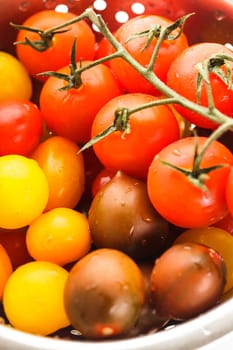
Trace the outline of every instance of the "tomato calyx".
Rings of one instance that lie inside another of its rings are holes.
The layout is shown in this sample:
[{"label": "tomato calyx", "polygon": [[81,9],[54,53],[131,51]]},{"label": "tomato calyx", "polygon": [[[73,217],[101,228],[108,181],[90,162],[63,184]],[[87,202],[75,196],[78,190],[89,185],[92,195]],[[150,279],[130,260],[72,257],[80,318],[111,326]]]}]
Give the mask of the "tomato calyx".
[{"label": "tomato calyx", "polygon": [[225,166],[224,164],[219,164],[208,167],[201,168],[200,165],[206,150],[209,145],[209,139],[206,143],[206,144],[200,153],[199,154],[198,147],[198,143],[196,142],[194,151],[193,164],[192,169],[190,170],[184,169],[186,168],[179,167],[173,164],[163,160],[159,161],[166,166],[169,166],[174,169],[185,175],[187,178],[192,184],[200,189],[205,192],[208,192],[208,188],[206,185],[206,181],[207,181],[209,177],[209,173],[213,171],[221,168]]},{"label": "tomato calyx", "polygon": [[91,139],[80,148],[79,153],[89,148],[107,136],[111,134],[116,131],[121,131],[122,133],[121,137],[125,139],[125,136],[131,132],[130,128],[129,119],[132,114],[147,108],[151,108],[152,107],[166,104],[170,104],[174,102],[174,98],[159,98],[161,99],[156,99],[152,101],[130,109],[125,107],[120,107],[115,110],[113,123],[107,128],[97,135]]},{"label": "tomato calyx", "polygon": [[212,56],[204,61],[197,64],[196,67],[198,71],[197,84],[197,100],[200,104],[202,86],[205,81],[208,98],[209,104],[209,108],[211,111],[214,107],[214,103],[211,90],[210,78],[209,77],[210,73],[213,73],[220,78],[223,82],[229,89],[233,89],[232,76],[232,67],[229,62],[233,62],[233,58],[229,55],[223,53],[219,53]]},{"label": "tomato calyx", "polygon": [[44,52],[45,51],[51,47],[53,43],[53,39],[54,35],[63,33],[68,31],[70,29],[58,30],[48,30],[44,31],[40,29],[12,23],[10,23],[10,25],[19,30],[25,30],[37,33],[40,38],[39,40],[33,40],[35,41],[30,40],[26,37],[25,36],[25,41],[22,41],[14,42],[14,45],[19,45],[17,44],[23,45],[27,45],[34,49],[35,50],[40,52]]},{"label": "tomato calyx", "polygon": [[180,167],[178,167],[168,162],[161,160],[161,163],[174,169],[184,174],[189,180],[193,185],[199,188],[205,192],[208,192],[208,188],[205,184],[206,180],[209,178],[208,174],[212,171],[216,170],[224,166],[225,165],[218,165],[210,167],[203,168],[199,168],[199,166],[196,170],[194,167],[191,171]]},{"label": "tomato calyx", "polygon": [[44,72],[40,73],[38,73],[38,76],[49,76],[61,79],[67,82],[67,85],[66,85],[58,90],[61,91],[68,90],[73,88],[75,89],[79,88],[82,84],[81,76],[82,68],[81,61],[79,67],[77,67],[76,56],[76,38],[75,38],[72,46],[70,62],[71,60],[71,62],[69,66],[70,72],[70,74],[64,74],[59,72],[51,71]]},{"label": "tomato calyx", "polygon": [[81,147],[78,153],[80,153],[85,150],[89,148],[99,141],[116,131],[121,131],[122,133],[121,137],[124,138],[126,134],[130,133],[129,117],[132,112],[128,108],[122,107],[121,107],[117,109],[116,110],[114,114],[114,120],[112,125],[111,125],[106,129],[94,137]]},{"label": "tomato calyx", "polygon": [[[154,38],[160,38],[163,40],[175,40],[182,34],[186,20],[195,13],[191,13],[186,15],[185,15],[180,18],[169,26],[165,28],[162,28],[162,26],[157,24],[153,25],[149,30],[147,30],[137,33],[129,38],[126,42],[128,42],[132,40],[133,39],[141,37],[147,37],[147,41],[146,39],[145,45],[142,50],[145,50],[150,44]],[[174,33],[175,29],[179,29],[179,30]]]}]

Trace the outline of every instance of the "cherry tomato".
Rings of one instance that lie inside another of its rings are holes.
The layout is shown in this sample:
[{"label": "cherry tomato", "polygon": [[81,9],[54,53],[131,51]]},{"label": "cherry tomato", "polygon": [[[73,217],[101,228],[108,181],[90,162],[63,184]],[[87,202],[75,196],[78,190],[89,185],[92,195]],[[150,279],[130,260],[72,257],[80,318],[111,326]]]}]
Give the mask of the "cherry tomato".
[{"label": "cherry tomato", "polygon": [[222,295],[226,279],[225,276],[226,270],[223,258],[213,249],[200,244],[189,242],[173,245],[156,260],[151,276],[151,287],[152,301],[159,315],[166,316],[170,318],[182,320],[194,317],[216,305],[219,301]]},{"label": "cherry tomato", "polygon": [[27,156],[36,148],[40,141],[42,135],[43,127],[43,117],[40,111],[37,106],[33,103],[29,101],[25,100],[8,100],[4,101],[0,101],[0,155],[13,154],[19,154]]},{"label": "cherry tomato", "polygon": [[[115,131],[93,145],[94,150],[97,156],[105,167],[115,171],[120,169],[129,175],[142,178],[146,177],[149,166],[155,154],[168,144],[180,138],[179,126],[176,118],[170,109],[164,105],[147,108],[133,113],[129,117],[128,124],[129,128],[129,132],[119,131]],[[137,93],[132,93],[119,96],[106,103],[104,107],[100,109],[93,122],[92,129],[92,138],[101,133],[114,123],[114,113],[120,108],[132,109],[144,104],[157,100],[155,96]]]},{"label": "cherry tomato", "polygon": [[10,54],[6,52],[0,51],[0,72],[1,80],[0,97],[0,101],[10,99],[16,99],[29,100],[32,95],[32,82],[28,72],[23,64],[17,58]]},{"label": "cherry tomato", "polygon": [[224,292],[229,291],[233,286],[233,260],[232,256],[233,242],[233,237],[229,233],[222,229],[215,227],[202,227],[204,228],[190,229],[185,231],[181,233],[175,241],[175,244],[179,243],[192,242],[202,244],[207,246],[213,249],[219,253],[222,257],[226,265],[226,283],[224,288]]},{"label": "cherry tomato", "polygon": [[[48,127],[51,131],[58,135],[66,137],[78,143],[84,143],[88,141],[90,136],[92,122],[99,109],[108,101],[112,98],[120,94],[121,90],[117,81],[114,77],[110,69],[105,64],[99,64],[84,71],[81,75],[81,84],[78,88],[73,88],[63,91],[58,91],[68,83],[65,80],[54,77],[50,77],[45,83],[42,89],[40,97],[40,107]],[[69,74],[71,69],[67,66],[61,69],[57,72],[64,74]],[[90,62],[86,61],[81,63],[82,67]]]},{"label": "cherry tomato", "polygon": [[[95,38],[94,33],[87,22],[83,21],[79,21],[65,28],[69,30],[62,33],[55,33],[52,38],[49,38],[48,48],[43,51],[36,50],[29,45],[21,44],[21,42],[25,42],[25,38],[33,42],[41,40],[39,34],[33,31],[29,31],[24,29],[19,30],[16,40],[18,43],[16,49],[17,56],[27,69],[30,74],[36,78],[40,79],[37,74],[47,71],[54,71],[70,63],[71,49],[75,38],[77,39],[76,52],[76,57],[77,61],[81,60],[92,59],[94,58],[95,50]],[[51,10],[46,10],[35,13],[24,21],[22,25],[32,28],[37,28],[43,31],[59,25],[76,17],[76,15],[70,12],[66,13],[58,12]]]},{"label": "cherry tomato", "polygon": [[65,309],[73,327],[80,331],[84,337],[91,338],[108,338],[123,334],[133,326],[138,318],[145,299],[145,287],[142,273],[137,264],[127,255],[117,250],[111,249],[98,249],[88,254],[77,262],[70,271],[68,279],[65,286],[64,297]]},{"label": "cherry tomato", "polygon": [[[194,228],[211,225],[223,218],[228,212],[225,195],[227,178],[228,178],[233,159],[233,155],[224,145],[215,140],[208,148],[203,157],[199,167],[201,169],[223,164],[223,166],[215,170],[210,171],[204,181],[205,188],[201,188],[191,182],[189,176],[173,168],[169,165],[162,163],[164,161],[172,165],[179,167],[185,171],[189,171],[193,169],[194,154],[196,145],[198,143],[198,153],[202,150],[203,146],[207,139],[206,137],[186,137],[175,142],[164,148],[153,160],[150,166],[148,174],[148,191],[151,202],[159,213],[167,220],[175,225],[187,228]],[[196,174],[189,174],[194,182],[200,180],[198,171]]]},{"label": "cherry tomato", "polygon": [[[157,41],[155,37],[149,46],[145,48],[147,37],[143,36],[140,36],[136,38],[131,38],[132,36],[148,30],[153,26],[158,25],[164,28],[174,23],[168,19],[154,15],[141,15],[129,20],[125,23],[116,31],[115,36],[119,42],[123,45],[133,58],[135,58],[139,63],[145,67],[149,64],[151,57]],[[110,61],[110,67],[117,76],[122,85],[129,92],[140,92],[161,95],[158,91],[127,62],[121,58],[117,58]],[[176,40],[165,40],[161,45],[153,70],[160,79],[165,82],[167,77],[167,72],[171,64],[177,55],[185,49],[188,45],[187,38],[183,32]],[[178,34],[177,29],[174,33]]]},{"label": "cherry tomato", "polygon": [[154,209],[148,197],[147,190],[145,182],[125,174],[119,170],[106,185],[96,194],[91,203],[88,214],[88,219],[94,246],[100,248],[111,248],[118,249],[125,252],[134,259],[140,260],[153,259],[161,254],[167,247],[170,242],[170,235],[169,224]]},{"label": "cherry tomato", "polygon": [[3,305],[5,313],[11,325],[17,329],[30,333],[41,335],[47,335],[56,331],[61,328],[68,326],[70,323],[65,312],[63,298],[64,288],[68,277],[68,273],[65,269],[58,265],[50,262],[42,261],[33,261],[22,265],[12,273],[8,280],[4,290],[3,301]]},{"label": "cherry tomato", "polygon": [[[189,47],[182,52],[172,63],[168,72],[167,79],[167,84],[173,89],[181,95],[194,102],[197,102],[197,85],[198,71],[196,65],[211,57],[213,55],[219,53],[224,53],[233,58],[233,52],[225,47],[224,45],[215,43],[200,43]],[[210,80],[213,98],[215,102],[215,107],[225,114],[229,116],[233,117],[232,105],[233,97],[233,90],[228,87],[226,83],[221,80],[215,73],[210,72]],[[216,128],[217,124],[216,123],[197,113],[179,105],[176,105],[177,110],[189,121],[194,124],[203,128],[207,128],[211,129]],[[201,89],[200,104],[204,106],[208,106],[208,96],[204,83]],[[228,62],[232,68],[233,67],[233,63]],[[222,74],[224,74],[224,68],[222,68]]]},{"label": "cherry tomato", "polygon": [[83,157],[81,153],[77,154],[80,148],[72,141],[63,137],[57,136],[52,136],[39,144],[30,157],[36,161],[43,171],[47,179],[49,187],[49,195],[45,210],[49,210],[58,207],[65,207],[74,208],[79,201],[84,191],[85,185],[85,174]]},{"label": "cherry tomato", "polygon": [[1,200],[0,211],[0,227],[10,229],[20,228],[28,225],[38,216],[42,213],[46,206],[49,194],[49,188],[47,179],[44,173],[35,160],[19,155],[11,155],[0,156],[0,196]]},{"label": "cherry tomato", "polygon": [[63,266],[64,265],[79,259],[89,252],[91,245],[91,237],[87,218],[82,214],[70,208],[55,208],[41,215],[30,224],[26,234],[26,243],[28,251],[32,257],[36,260],[49,261]]},{"label": "cherry tomato", "polygon": [[0,245],[0,277],[1,275],[0,284],[0,300],[2,300],[3,295],[6,284],[9,278],[13,271],[13,268],[10,256],[5,248],[1,243]]},{"label": "cherry tomato", "polygon": [[28,262],[32,260],[32,258],[29,254],[26,245],[26,235],[27,227],[21,227],[23,228],[15,229],[6,229],[0,228],[0,243],[6,250],[9,256],[14,270],[21,265]]}]

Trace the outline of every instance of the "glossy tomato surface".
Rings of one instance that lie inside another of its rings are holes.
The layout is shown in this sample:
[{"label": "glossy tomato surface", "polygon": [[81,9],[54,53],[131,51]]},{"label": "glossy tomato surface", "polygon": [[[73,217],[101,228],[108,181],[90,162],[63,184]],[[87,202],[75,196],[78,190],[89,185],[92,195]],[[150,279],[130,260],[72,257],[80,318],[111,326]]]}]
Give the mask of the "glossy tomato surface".
[{"label": "glossy tomato surface", "polygon": [[[130,114],[128,120],[128,125],[127,130],[117,130],[100,140],[93,145],[95,153],[104,166],[114,171],[120,169],[129,175],[139,178],[146,178],[148,168],[153,158],[163,147],[180,138],[179,126],[176,118],[170,109],[166,105],[161,105],[142,109]],[[122,109],[134,110],[141,105],[151,103],[157,100],[155,96],[139,93],[132,93],[118,96],[112,99],[101,108],[94,119],[92,126],[92,138],[98,135],[111,126],[114,122],[114,116],[116,112]]]},{"label": "glossy tomato surface", "polygon": [[217,141],[212,142],[205,153],[200,164],[199,168],[202,169],[222,164],[220,168],[210,171],[205,179],[202,178],[205,187],[198,187],[198,180],[200,185],[201,178],[193,173],[185,173],[176,169],[172,165],[189,172],[192,168],[194,159],[194,151],[197,141],[198,147],[198,152],[200,152],[207,138],[203,137],[186,137],[175,142],[164,148],[153,160],[150,166],[148,174],[148,193],[153,205],[162,216],[175,225],[187,228],[201,227],[213,224],[225,216],[228,212],[225,195],[227,181],[233,161],[232,153],[223,145]]}]

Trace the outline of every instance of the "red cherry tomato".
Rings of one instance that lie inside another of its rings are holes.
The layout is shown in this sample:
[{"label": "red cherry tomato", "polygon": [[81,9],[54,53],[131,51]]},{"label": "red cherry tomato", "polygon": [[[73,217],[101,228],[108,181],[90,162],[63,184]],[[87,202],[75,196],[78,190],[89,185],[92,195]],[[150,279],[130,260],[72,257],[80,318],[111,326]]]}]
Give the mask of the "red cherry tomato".
[{"label": "red cherry tomato", "polygon": [[[133,58],[137,60],[141,65],[145,67],[149,65],[157,40],[155,37],[146,48],[145,47],[149,36],[140,36],[136,38],[132,37],[142,32],[150,30],[151,26],[159,25],[163,28],[170,26],[173,22],[166,18],[154,15],[141,15],[130,20],[125,23],[116,31],[115,36],[119,42],[123,45]],[[110,63],[111,68],[118,78],[124,88],[129,92],[140,92],[152,94],[162,94],[143,77],[127,62],[121,58],[114,58]],[[187,38],[183,32],[176,40],[165,40],[161,45],[153,70],[158,77],[163,81],[165,81],[167,76],[167,72],[171,64],[177,55],[183,51],[188,45]],[[178,30],[175,30],[173,34],[174,35],[178,34]]]},{"label": "red cherry tomato", "polygon": [[33,103],[29,101],[25,100],[7,100],[0,102],[0,155],[5,155],[13,153],[22,155],[26,156],[30,154],[36,147],[39,143],[42,135],[43,129],[43,118],[41,113],[37,106]]},{"label": "red cherry tomato", "polygon": [[[40,107],[48,127],[52,132],[60,136],[66,137],[80,144],[88,141],[90,137],[92,121],[99,110],[104,104],[112,98],[120,94],[121,90],[117,81],[108,67],[102,63],[84,71],[81,75],[81,84],[79,87],[61,91],[59,90],[67,84],[65,80],[54,77],[49,77],[42,88],[40,96]],[[68,75],[70,74],[70,70],[69,66],[65,66],[57,72]],[[85,61],[81,63],[82,67],[91,61]]]},{"label": "red cherry tomato", "polygon": [[[16,52],[18,57],[27,69],[31,75],[39,79],[45,79],[36,74],[48,71],[54,71],[70,63],[71,50],[75,37],[78,43],[76,47],[76,57],[77,61],[82,60],[93,59],[95,52],[95,37],[93,31],[87,22],[83,21],[79,21],[62,29],[69,29],[62,33],[55,33],[49,41],[49,47],[43,51],[38,51],[28,45],[17,43]],[[24,21],[23,25],[31,28],[37,28],[44,31],[73,19],[77,16],[71,12],[65,13],[58,12],[51,10],[44,10],[34,14],[25,21]],[[25,37],[32,42],[41,40],[39,34],[33,31],[29,31],[24,29],[20,29],[16,38],[17,42],[25,42]]]},{"label": "red cherry tomato", "polygon": [[[147,175],[148,168],[154,156],[166,145],[180,138],[179,126],[176,118],[169,107],[163,105],[148,108],[132,113],[129,117],[128,124],[129,128],[128,132],[120,131],[116,130],[104,138],[93,145],[95,153],[103,165],[107,168],[116,171],[120,169],[129,175],[139,178],[145,178]],[[156,97],[151,95],[135,93],[118,96],[106,103],[104,107],[100,109],[93,122],[92,127],[92,137],[101,133],[114,123],[114,113],[120,108],[126,108],[131,109],[156,100]]]},{"label": "red cherry tomato", "polygon": [[222,167],[209,172],[204,183],[207,189],[197,187],[194,183],[190,181],[190,177],[194,182],[198,181],[197,174],[187,175],[162,162],[163,161],[187,171],[192,170],[196,143],[197,141],[199,153],[207,139],[206,137],[188,137],[179,140],[165,147],[153,160],[150,166],[148,174],[148,192],[152,203],[157,211],[166,219],[173,224],[186,228],[196,228],[211,225],[223,218],[228,212],[225,195],[226,188],[226,184],[233,161],[233,155],[227,148],[218,141],[214,141],[208,148],[201,161],[200,168],[206,168],[222,164]]},{"label": "red cherry tomato", "polygon": [[[197,89],[198,71],[196,65],[216,54],[220,53],[224,53],[233,58],[233,52],[225,47],[224,45],[215,43],[200,43],[189,47],[180,54],[172,63],[168,72],[167,81],[168,86],[169,86],[181,95],[194,102],[197,102]],[[232,107],[233,99],[233,90],[228,87],[226,83],[221,80],[216,74],[211,72],[210,77],[211,87],[213,98],[215,102],[215,107],[225,114],[233,117],[233,111]],[[194,112],[177,104],[176,108],[187,120],[194,124],[203,128],[207,128],[211,129],[216,128],[217,124],[210,120]],[[208,106],[208,95],[204,84],[202,84],[201,91],[200,104],[204,106]],[[232,68],[233,68],[233,62],[228,62]],[[223,75],[225,70],[222,67]]]}]

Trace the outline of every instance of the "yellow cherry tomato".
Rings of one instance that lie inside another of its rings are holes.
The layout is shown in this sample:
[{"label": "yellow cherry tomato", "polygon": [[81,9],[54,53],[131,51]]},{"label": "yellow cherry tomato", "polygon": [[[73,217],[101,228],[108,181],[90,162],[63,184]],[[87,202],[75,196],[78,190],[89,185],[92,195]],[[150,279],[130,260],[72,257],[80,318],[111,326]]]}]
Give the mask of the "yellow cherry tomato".
[{"label": "yellow cherry tomato", "polygon": [[22,63],[15,57],[13,55],[6,52],[0,51],[0,75],[1,79],[0,94],[0,100],[17,99],[24,99],[29,100],[32,95],[32,82],[28,72]]},{"label": "yellow cherry tomato", "polygon": [[23,156],[12,154],[0,157],[0,227],[10,229],[20,228],[28,225],[37,217],[42,213],[46,206],[48,200],[49,190],[47,178],[42,170],[36,161]]},{"label": "yellow cherry tomato", "polygon": [[15,328],[29,333],[41,335],[48,335],[56,331],[61,328],[68,326],[70,322],[67,317],[64,307],[63,295],[64,287],[68,277],[68,271],[62,267],[53,263],[38,261],[33,261],[20,266],[14,271],[9,278],[6,284],[3,296],[3,305],[5,313],[11,325]]},{"label": "yellow cherry tomato", "polygon": [[91,237],[87,218],[81,213],[69,208],[55,208],[43,214],[33,221],[29,227],[26,234],[26,244],[30,255],[36,260],[43,260],[53,262],[62,265],[75,261],[79,259],[89,252],[91,245]]},{"label": "yellow cherry tomato", "polygon": [[205,228],[189,229],[182,233],[177,238],[174,243],[191,242],[203,244],[212,248],[220,254],[224,260],[226,265],[226,274],[227,280],[225,285],[224,292],[229,291],[233,286],[233,236],[229,233],[222,229],[215,227],[207,227]]}]

